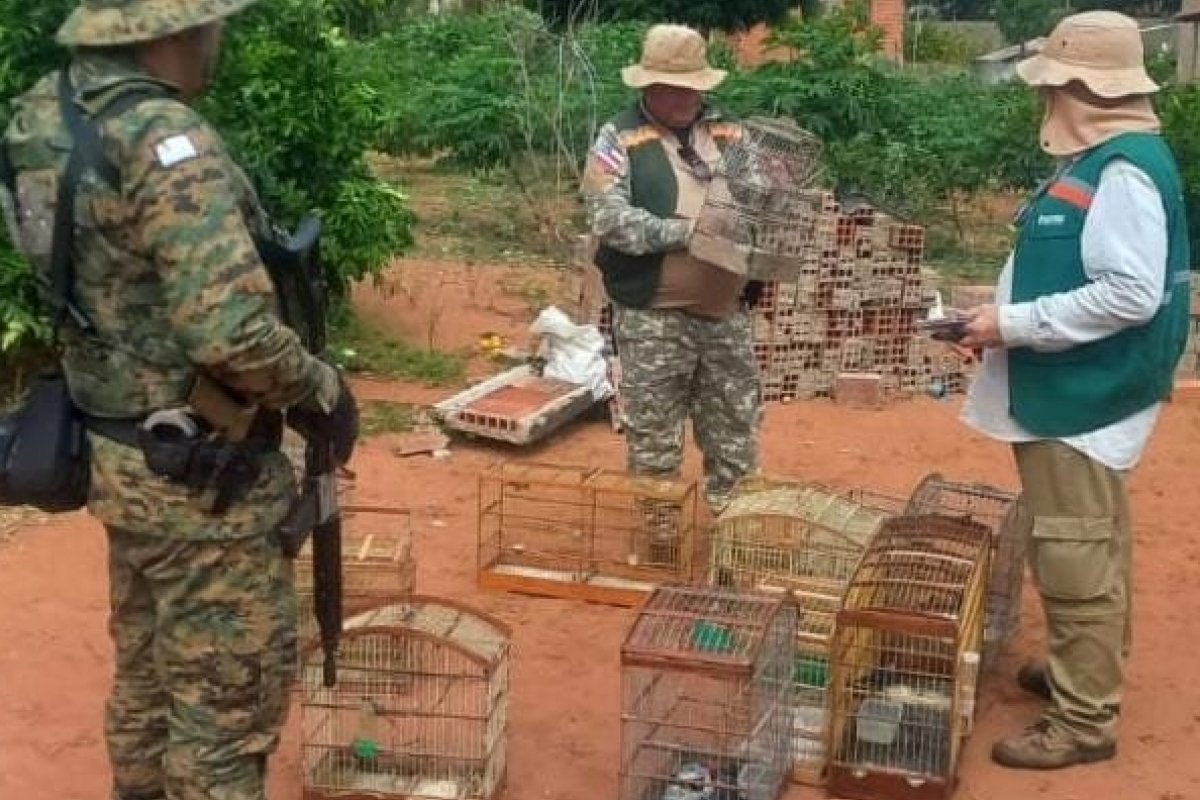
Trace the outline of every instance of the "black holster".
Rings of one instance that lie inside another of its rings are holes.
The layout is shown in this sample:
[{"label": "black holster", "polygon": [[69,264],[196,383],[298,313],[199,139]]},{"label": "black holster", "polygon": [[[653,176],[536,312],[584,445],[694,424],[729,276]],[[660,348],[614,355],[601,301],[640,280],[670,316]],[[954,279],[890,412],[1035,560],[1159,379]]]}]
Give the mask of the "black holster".
[{"label": "black holster", "polygon": [[281,417],[275,413],[259,415],[249,437],[245,441],[231,442],[214,435],[205,428],[190,436],[175,428],[160,425],[152,427],[141,425],[137,427],[137,446],[142,451],[147,467],[158,476],[194,491],[216,491],[211,513],[220,514],[241,500],[256,483],[261,472],[263,456],[278,449],[281,436]]}]

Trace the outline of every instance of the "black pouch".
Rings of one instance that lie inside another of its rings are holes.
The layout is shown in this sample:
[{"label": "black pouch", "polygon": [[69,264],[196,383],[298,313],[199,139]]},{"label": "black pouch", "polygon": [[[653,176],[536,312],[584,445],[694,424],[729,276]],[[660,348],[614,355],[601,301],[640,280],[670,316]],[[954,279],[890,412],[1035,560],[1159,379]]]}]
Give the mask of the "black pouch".
[{"label": "black pouch", "polygon": [[38,378],[22,408],[13,415],[0,421],[0,506],[30,505],[46,512],[65,512],[79,509],[86,505],[90,482],[89,453],[85,419],[72,400],[65,380],[60,374]]}]

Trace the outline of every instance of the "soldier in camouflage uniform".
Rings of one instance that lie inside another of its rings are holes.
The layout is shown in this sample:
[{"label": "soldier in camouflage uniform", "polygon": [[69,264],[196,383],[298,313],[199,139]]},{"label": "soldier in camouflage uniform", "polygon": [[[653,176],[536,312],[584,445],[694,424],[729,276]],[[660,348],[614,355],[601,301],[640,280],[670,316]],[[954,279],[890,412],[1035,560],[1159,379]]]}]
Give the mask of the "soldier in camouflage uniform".
[{"label": "soldier in camouflage uniform", "polygon": [[614,314],[614,333],[621,362],[630,470],[638,475],[677,476],[681,466],[684,422],[689,415],[704,459],[706,500],[717,511],[725,505],[736,481],[757,469],[757,430],[760,411],[758,377],[752,351],[752,325],[747,309],[747,283],[743,277],[688,255],[687,245],[723,146],[740,135],[741,129],[704,104],[702,92],[715,88],[726,74],[707,65],[705,42],[697,32],[679,25],[656,25],[647,33],[641,63],[623,70],[626,85],[643,91],[639,102],[603,126],[589,154],[582,187],[592,232],[599,242],[596,258]]},{"label": "soldier in camouflage uniform", "polygon": [[[98,126],[105,156],[118,173],[114,183],[92,170],[78,183],[75,210],[73,301],[95,330],[68,323],[61,326],[62,363],[74,401],[99,430],[139,421],[155,410],[183,407],[194,379],[204,376],[247,405],[259,406],[252,434],[261,444],[258,475],[226,511],[213,513],[210,493],[180,485],[151,472],[141,451],[127,441],[92,432],[90,512],[103,522],[108,533],[115,676],[104,723],[117,800],[263,800],[266,763],[277,744],[296,663],[296,607],[291,563],[282,556],[273,533],[297,494],[293,469],[278,448],[284,408],[292,425],[332,436],[339,460],[349,458],[357,432],[356,406],[336,370],[310,355],[278,317],[273,287],[252,236],[266,234],[266,214],[215,131],[186,104],[207,87],[216,59],[223,19],[254,0],[86,0],[62,25],[57,40],[74,50],[68,72],[77,106]],[[46,269],[57,187],[71,139],[60,112],[56,72],[18,98],[3,144],[15,176],[15,192],[0,191],[11,235],[37,268]]]}]

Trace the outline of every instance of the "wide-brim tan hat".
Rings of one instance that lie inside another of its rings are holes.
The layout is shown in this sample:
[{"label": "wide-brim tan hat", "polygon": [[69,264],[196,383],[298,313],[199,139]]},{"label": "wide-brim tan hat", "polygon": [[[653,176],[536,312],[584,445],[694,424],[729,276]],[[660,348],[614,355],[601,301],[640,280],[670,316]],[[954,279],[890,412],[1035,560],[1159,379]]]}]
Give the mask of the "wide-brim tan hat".
[{"label": "wide-brim tan hat", "polygon": [[662,24],[651,27],[645,38],[640,63],[622,69],[623,82],[631,88],[640,89],[657,84],[690,89],[703,92],[716,88],[726,77],[727,71],[713,68],[707,60],[707,48],[704,39],[697,31],[682,25]]},{"label": "wide-brim tan hat", "polygon": [[70,47],[110,47],[154,40],[213,22],[236,13],[258,0],[85,0],[69,16],[59,29],[55,38],[60,44]]},{"label": "wide-brim tan hat", "polygon": [[1160,88],[1150,77],[1145,68],[1143,43],[1137,23],[1125,15],[1107,11],[1095,11],[1068,16],[1061,21],[1051,33],[1038,54],[1018,64],[1017,73],[1027,84],[1037,87],[1062,87],[1073,81],[1080,81],[1094,94],[1107,99],[1156,93]]}]

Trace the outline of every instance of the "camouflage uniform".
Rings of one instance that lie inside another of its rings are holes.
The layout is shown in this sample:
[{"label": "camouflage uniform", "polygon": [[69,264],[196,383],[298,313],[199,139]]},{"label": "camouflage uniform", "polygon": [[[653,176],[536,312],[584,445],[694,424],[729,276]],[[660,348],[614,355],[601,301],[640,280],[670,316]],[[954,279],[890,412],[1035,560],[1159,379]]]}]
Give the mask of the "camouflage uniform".
[{"label": "camouflage uniform", "polygon": [[[677,476],[681,466],[685,418],[691,416],[696,440],[704,456],[705,497],[716,510],[724,506],[736,481],[757,470],[757,432],[760,412],[759,380],[752,350],[752,321],[740,299],[745,279],[690,257],[685,250],[709,180],[685,163],[676,134],[650,122],[637,108],[603,126],[591,150],[582,186],[592,232],[602,245],[631,266],[611,269],[598,258],[614,312],[614,333],[621,364],[630,471],[640,475]],[[719,148],[741,130],[710,110],[692,128],[689,141],[696,154],[712,167],[719,158]],[[643,302],[624,292],[612,279],[654,269],[660,274]],[[654,186],[638,191],[648,180],[670,182],[671,208],[648,209],[638,194],[653,194]],[[637,175],[638,169],[655,169],[654,164],[670,164],[661,176]],[[662,146],[647,160],[637,151]]]},{"label": "camouflage uniform", "polygon": [[[104,153],[120,174],[119,186],[109,186],[99,175],[85,174],[78,186],[75,211],[75,303],[95,325],[95,336],[64,325],[62,363],[75,401],[87,414],[102,418],[139,418],[156,409],[182,405],[193,377],[201,370],[243,400],[273,410],[295,405],[330,410],[338,396],[336,371],[311,356],[277,317],[272,285],[251,238],[267,217],[216,133],[168,87],[139,70],[131,53],[89,48],[151,39],[222,17],[251,0],[178,0],[172,5],[92,0],[63,24],[59,41],[78,48],[69,69],[80,105],[92,115],[132,88],[159,85],[163,91],[102,123]],[[283,558],[272,534],[297,492],[290,462],[279,451],[265,454],[260,475],[243,499],[221,515],[211,514],[208,499],[151,473],[138,449],[92,434],[92,486],[88,508],[108,529],[111,594],[110,630],[116,646],[116,675],[106,714],[106,734],[117,800],[263,800],[266,759],[277,745],[296,662],[296,607],[291,562]],[[52,229],[55,189],[70,139],[59,113],[56,74],[46,77],[17,100],[4,143],[17,175],[17,220],[6,202],[13,240],[44,270],[50,243],[39,232]]]}]

